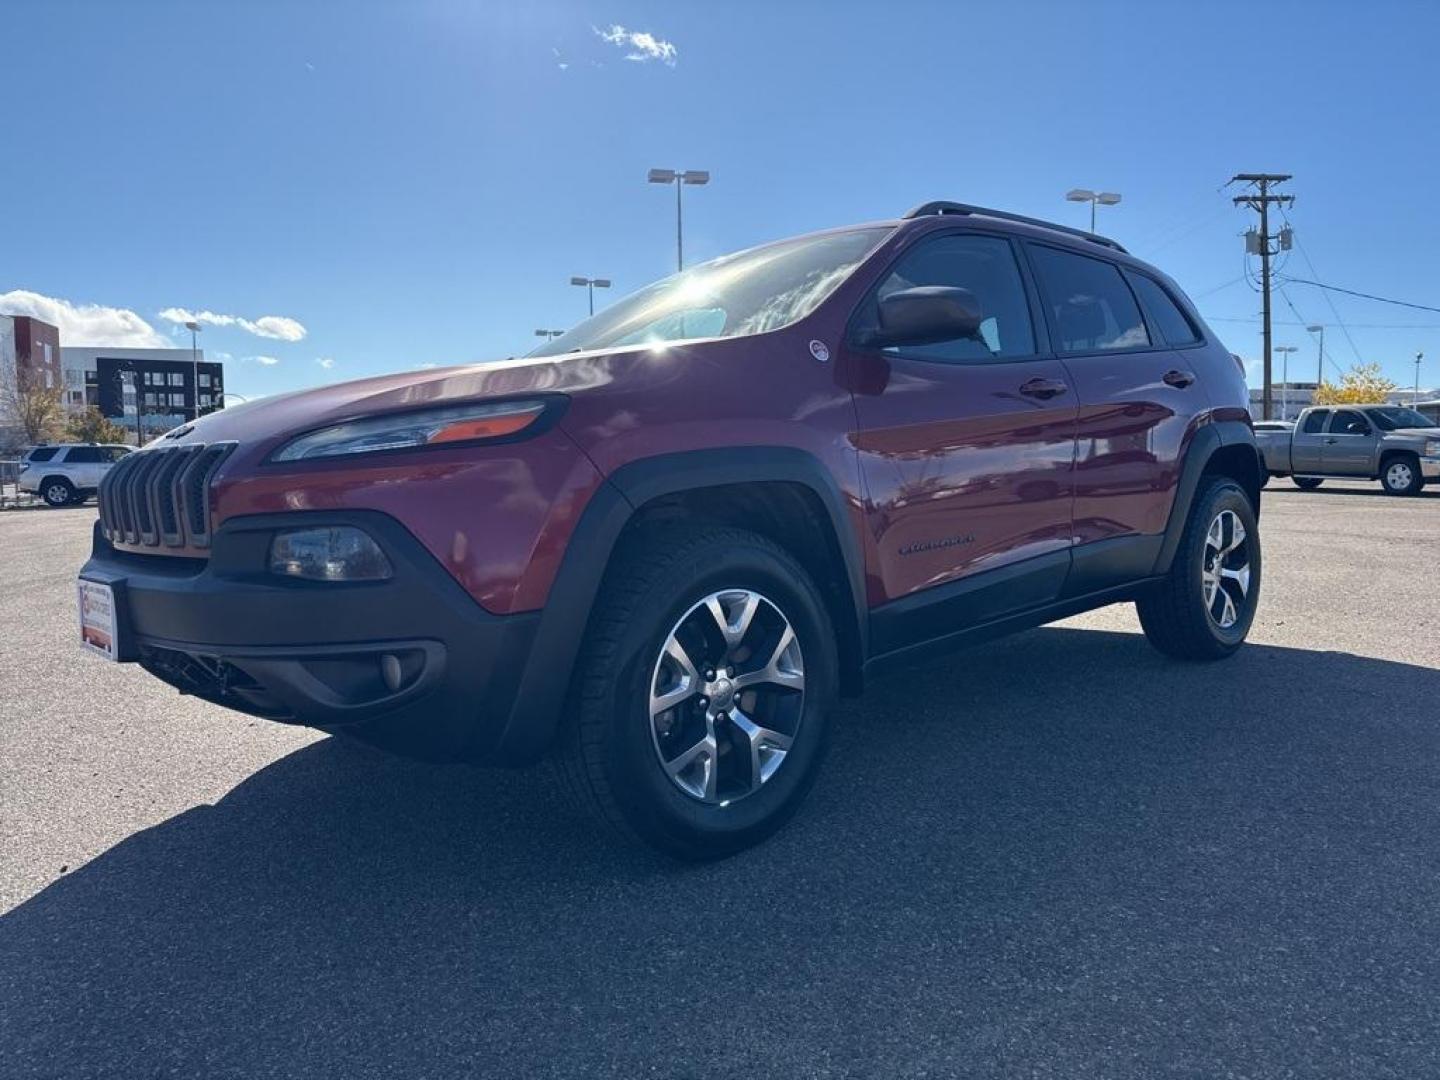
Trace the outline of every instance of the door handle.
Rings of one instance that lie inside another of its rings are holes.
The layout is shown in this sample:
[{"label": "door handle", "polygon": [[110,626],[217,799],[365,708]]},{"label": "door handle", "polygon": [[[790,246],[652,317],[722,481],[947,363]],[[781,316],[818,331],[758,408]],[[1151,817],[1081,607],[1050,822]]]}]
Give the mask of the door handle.
[{"label": "door handle", "polygon": [[1022,395],[1043,400],[1057,396],[1066,392],[1068,388],[1066,384],[1058,380],[1038,377],[1028,380],[1019,387],[1019,391]]},{"label": "door handle", "polygon": [[1172,369],[1162,376],[1163,381],[1172,387],[1181,388],[1186,388],[1195,382],[1195,374],[1177,369]]},{"label": "door handle", "polygon": [[1337,444],[1338,440],[1333,437],[1327,437],[1324,442],[1328,445],[1333,445]]}]

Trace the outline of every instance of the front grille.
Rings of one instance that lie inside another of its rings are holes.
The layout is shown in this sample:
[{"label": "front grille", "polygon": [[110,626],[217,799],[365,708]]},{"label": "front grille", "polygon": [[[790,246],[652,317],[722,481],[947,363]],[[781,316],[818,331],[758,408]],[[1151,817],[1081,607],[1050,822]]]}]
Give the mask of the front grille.
[{"label": "front grille", "polygon": [[155,447],[127,455],[106,474],[97,490],[102,532],[112,543],[146,547],[201,548],[209,547],[210,485],[217,468],[236,445],[230,442],[210,444],[187,444]]}]

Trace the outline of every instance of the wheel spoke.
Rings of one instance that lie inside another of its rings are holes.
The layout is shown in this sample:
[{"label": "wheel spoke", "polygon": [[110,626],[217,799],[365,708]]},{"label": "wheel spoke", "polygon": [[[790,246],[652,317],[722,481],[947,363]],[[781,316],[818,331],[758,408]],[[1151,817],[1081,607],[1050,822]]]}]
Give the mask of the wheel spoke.
[{"label": "wheel spoke", "polygon": [[1242,597],[1248,596],[1250,581],[1250,567],[1248,563],[1236,568],[1221,568],[1220,577],[1236,582],[1240,590]]},{"label": "wheel spoke", "polygon": [[791,659],[787,654],[796,643],[792,628],[787,623],[777,644],[765,666],[755,671],[738,675],[734,681],[737,690],[759,684],[769,684],[802,691],[805,685],[803,669],[798,662],[798,657]]},{"label": "wheel spoke", "polygon": [[[666,771],[678,784],[693,794],[708,800],[715,798],[717,774],[717,743],[712,730],[698,742],[665,764]],[[697,766],[700,774],[697,782],[685,775]]]},{"label": "wheel spoke", "polygon": [[746,738],[750,750],[751,784],[752,789],[767,780],[783,761],[792,744],[792,737],[759,725],[737,707],[731,710],[728,715],[733,724]]},{"label": "wheel spoke", "polygon": [[656,716],[686,700],[698,692],[700,677],[688,654],[673,633],[665,644],[664,655],[679,671],[679,678],[675,686],[658,694],[652,686],[650,705],[651,717]]},{"label": "wheel spoke", "polygon": [[[728,649],[732,649],[741,642],[751,625],[760,601],[760,596],[751,592],[728,594],[718,594],[709,598],[706,603],[709,610],[724,638]],[[725,607],[722,599],[727,596],[742,598],[733,616]]]},{"label": "wheel spoke", "polygon": [[1246,540],[1246,530],[1236,514],[1228,512],[1221,517],[1230,520],[1230,539],[1222,551],[1226,554],[1233,552]]}]

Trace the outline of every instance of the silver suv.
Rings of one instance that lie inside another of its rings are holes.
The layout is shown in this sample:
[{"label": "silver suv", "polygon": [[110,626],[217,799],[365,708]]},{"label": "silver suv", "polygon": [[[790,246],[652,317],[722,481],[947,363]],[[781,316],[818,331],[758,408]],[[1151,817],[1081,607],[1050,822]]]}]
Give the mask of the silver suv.
[{"label": "silver suv", "polygon": [[37,494],[51,507],[77,505],[94,495],[104,474],[124,456],[132,452],[134,448],[123,444],[60,444],[35,447],[26,453],[20,464],[18,482],[20,490]]},{"label": "silver suv", "polygon": [[1318,487],[1326,477],[1378,479],[1389,494],[1410,495],[1419,493],[1426,482],[1440,481],[1440,425],[1416,410],[1392,405],[1312,406],[1302,411],[1294,425],[1255,424],[1255,438],[1269,476],[1291,476],[1297,486],[1308,490]]}]

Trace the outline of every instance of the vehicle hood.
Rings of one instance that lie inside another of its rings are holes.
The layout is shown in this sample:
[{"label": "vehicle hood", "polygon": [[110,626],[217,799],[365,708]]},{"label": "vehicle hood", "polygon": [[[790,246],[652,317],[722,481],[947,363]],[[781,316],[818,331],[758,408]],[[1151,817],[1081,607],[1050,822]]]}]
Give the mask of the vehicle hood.
[{"label": "vehicle hood", "polygon": [[1440,428],[1404,428],[1385,433],[1386,438],[1403,438],[1425,440],[1425,439],[1440,441]]},{"label": "vehicle hood", "polygon": [[604,386],[637,363],[634,354],[580,353],[560,357],[510,360],[391,374],[267,397],[212,413],[189,425],[185,425],[157,441],[210,442],[233,440],[250,444],[287,437],[331,423],[387,412],[538,393],[573,393]]}]

